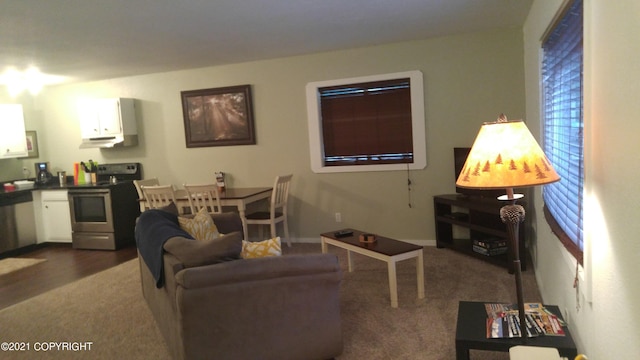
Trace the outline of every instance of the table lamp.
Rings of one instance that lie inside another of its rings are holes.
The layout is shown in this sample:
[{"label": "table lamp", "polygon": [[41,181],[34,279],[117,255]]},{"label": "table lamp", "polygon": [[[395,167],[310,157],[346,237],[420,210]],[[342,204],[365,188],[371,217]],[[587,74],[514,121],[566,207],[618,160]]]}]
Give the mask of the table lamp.
[{"label": "table lamp", "polygon": [[506,194],[497,198],[508,203],[500,209],[501,220],[506,224],[513,260],[513,269],[516,281],[517,303],[519,314],[521,335],[524,340],[527,336],[522,284],[521,264],[520,260],[518,234],[519,223],[523,222],[525,218],[525,212],[523,206],[515,204],[517,200],[525,196],[521,194],[514,194],[513,188],[534,186],[552,183],[561,180],[542,150],[522,120],[509,121],[503,113],[497,121],[484,123],[481,128],[476,138],[456,183],[458,187],[481,189],[505,189]]}]

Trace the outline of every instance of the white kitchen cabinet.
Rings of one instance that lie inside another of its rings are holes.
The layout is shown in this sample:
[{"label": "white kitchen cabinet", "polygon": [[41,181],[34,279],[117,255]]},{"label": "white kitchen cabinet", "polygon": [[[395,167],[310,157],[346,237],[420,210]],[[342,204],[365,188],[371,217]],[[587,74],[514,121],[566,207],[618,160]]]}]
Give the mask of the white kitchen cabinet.
[{"label": "white kitchen cabinet", "polygon": [[43,241],[38,242],[55,242],[72,243],[72,232],[69,201],[66,190],[45,190],[41,192],[41,200],[42,218],[44,237]]},{"label": "white kitchen cabinet", "polygon": [[25,132],[24,116],[23,115],[22,105],[18,104],[0,104],[0,129],[3,129],[0,133],[0,158],[7,158],[24,157],[28,155],[28,151]]},{"label": "white kitchen cabinet", "polygon": [[135,145],[130,141],[134,141],[137,145],[137,127],[135,117],[134,103],[133,99],[115,98],[105,98],[101,99],[88,99],[80,101],[78,105],[78,113],[83,144],[81,147],[111,147],[119,145]]}]

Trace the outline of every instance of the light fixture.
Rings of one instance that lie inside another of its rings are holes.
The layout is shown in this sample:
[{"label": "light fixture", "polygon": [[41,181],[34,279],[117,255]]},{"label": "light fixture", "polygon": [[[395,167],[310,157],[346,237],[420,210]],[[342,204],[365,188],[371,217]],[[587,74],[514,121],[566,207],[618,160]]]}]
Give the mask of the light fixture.
[{"label": "light fixture", "polygon": [[31,67],[22,72],[14,68],[7,68],[0,76],[0,85],[5,85],[11,97],[15,97],[27,89],[32,95],[38,94],[44,86],[49,85],[58,84],[64,82],[66,78],[62,76],[45,74],[35,67]]},{"label": "light fixture", "polygon": [[516,282],[517,301],[519,316],[521,335],[526,340],[526,325],[522,285],[521,263],[519,255],[519,224],[525,220],[525,209],[515,201],[524,195],[514,193],[513,188],[528,187],[552,183],[561,180],[548,159],[522,120],[508,121],[506,117],[502,114],[496,122],[483,123],[456,183],[458,187],[482,189],[505,189],[507,195],[499,196],[499,200],[509,202],[500,209],[500,217],[507,227]]}]

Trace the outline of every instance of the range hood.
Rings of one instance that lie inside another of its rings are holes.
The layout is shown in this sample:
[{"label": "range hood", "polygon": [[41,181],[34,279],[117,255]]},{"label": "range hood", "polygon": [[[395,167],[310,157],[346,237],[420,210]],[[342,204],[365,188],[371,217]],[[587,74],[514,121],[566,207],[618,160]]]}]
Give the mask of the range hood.
[{"label": "range hood", "polygon": [[87,99],[80,101],[78,107],[80,123],[81,136],[82,140],[79,148],[111,148],[133,146],[138,145],[138,139],[135,112],[134,99],[116,98],[105,98],[103,99]]},{"label": "range hood", "polygon": [[120,136],[104,137],[83,139],[79,147],[80,149],[87,148],[116,148],[121,147],[134,146],[138,144],[138,139],[137,135],[124,135]]}]

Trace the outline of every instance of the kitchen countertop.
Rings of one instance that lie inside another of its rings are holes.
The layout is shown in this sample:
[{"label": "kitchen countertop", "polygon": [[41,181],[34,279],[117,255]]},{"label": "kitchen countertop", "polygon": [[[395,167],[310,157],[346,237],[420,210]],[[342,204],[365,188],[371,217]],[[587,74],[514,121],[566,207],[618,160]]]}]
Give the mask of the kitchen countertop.
[{"label": "kitchen countertop", "polygon": [[[0,206],[13,204],[21,202],[25,202],[25,199],[28,198],[26,201],[32,201],[32,197],[31,195],[32,191],[43,190],[62,190],[85,189],[95,189],[108,188],[114,185],[107,183],[102,183],[97,185],[89,184],[74,185],[72,181],[65,186],[61,186],[57,181],[53,183],[42,185],[36,183],[32,189],[25,189],[9,191],[5,191],[3,187],[0,187]],[[124,180],[117,183],[119,184],[131,183],[133,182]]]},{"label": "kitchen countertop", "polygon": [[20,203],[29,202],[33,200],[32,193],[32,189],[26,190],[20,190],[5,192],[3,188],[0,194],[0,206],[5,206],[12,205]]}]

